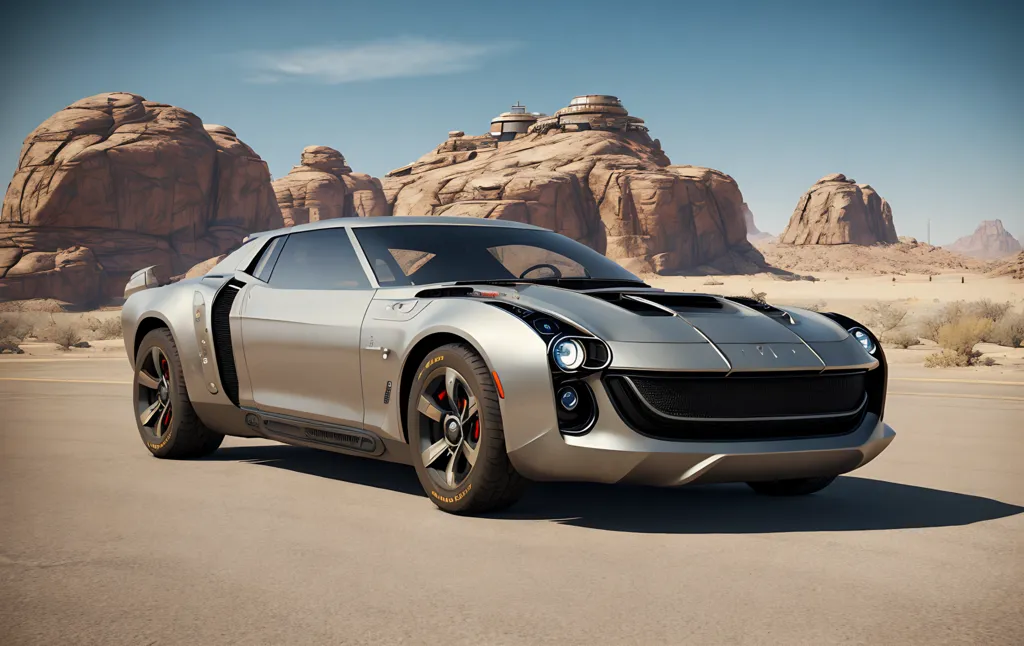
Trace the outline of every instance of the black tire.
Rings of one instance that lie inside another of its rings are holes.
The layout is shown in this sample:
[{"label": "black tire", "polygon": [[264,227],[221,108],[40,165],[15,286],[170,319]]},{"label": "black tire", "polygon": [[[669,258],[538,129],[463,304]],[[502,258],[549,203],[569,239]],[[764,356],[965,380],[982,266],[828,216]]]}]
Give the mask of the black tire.
[{"label": "black tire", "polygon": [[756,493],[771,496],[799,496],[812,494],[822,490],[833,482],[837,476],[820,477],[772,481],[752,482],[747,483]]},{"label": "black tire", "polygon": [[[221,445],[224,436],[207,428],[196,415],[189,399],[176,345],[169,329],[159,328],[150,332],[143,338],[136,357],[133,396],[136,423],[142,440],[151,453],[158,458],[175,459],[197,458],[211,454]],[[150,387],[154,381],[158,384],[156,389]]]},{"label": "black tire", "polygon": [[[417,368],[417,374],[411,386],[407,408],[408,438],[414,466],[422,487],[434,504],[442,510],[456,514],[472,514],[498,510],[509,506],[520,498],[528,482],[514,469],[507,454],[497,391],[492,377],[483,359],[468,344],[452,343],[438,348],[428,354]],[[436,390],[439,377],[446,394],[448,368],[453,370],[463,379],[455,390],[462,395],[467,386],[477,405],[477,414],[465,418],[466,428],[460,432],[461,443],[445,445],[445,423],[460,417],[452,411],[463,409],[458,401],[455,409],[446,408],[449,397]],[[426,396],[433,408],[427,407],[431,415],[443,414],[438,421],[421,411],[421,397]],[[449,460],[458,467],[452,484],[446,481]],[[428,448],[439,446],[436,459],[427,464]],[[474,462],[470,464],[468,456],[475,452]]]}]

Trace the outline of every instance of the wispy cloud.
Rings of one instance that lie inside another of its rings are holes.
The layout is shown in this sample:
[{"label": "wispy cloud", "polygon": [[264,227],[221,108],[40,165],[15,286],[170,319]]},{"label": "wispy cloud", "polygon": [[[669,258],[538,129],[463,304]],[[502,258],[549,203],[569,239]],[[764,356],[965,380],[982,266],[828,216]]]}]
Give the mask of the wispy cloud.
[{"label": "wispy cloud", "polygon": [[258,83],[274,83],[289,80],[303,80],[328,84],[336,84],[377,79],[428,76],[457,73],[479,68],[487,58],[515,48],[515,43],[480,43],[458,42],[417,38],[403,38],[391,40],[379,40],[361,44],[311,47],[272,51],[250,52],[245,55],[245,63],[253,72],[248,81]]}]

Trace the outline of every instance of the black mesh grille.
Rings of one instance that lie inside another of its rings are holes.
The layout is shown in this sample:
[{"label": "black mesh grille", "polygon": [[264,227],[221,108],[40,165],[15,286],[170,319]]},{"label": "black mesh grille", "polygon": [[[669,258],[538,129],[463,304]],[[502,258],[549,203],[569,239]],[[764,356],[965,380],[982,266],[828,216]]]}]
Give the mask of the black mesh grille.
[{"label": "black mesh grille", "polygon": [[837,435],[853,432],[865,413],[865,373],[849,373],[832,375],[808,375],[778,374],[754,376],[654,376],[649,374],[607,375],[604,382],[614,407],[626,423],[637,432],[662,439],[685,440],[755,440]]},{"label": "black mesh grille", "polygon": [[221,384],[226,395],[235,405],[239,405],[238,394],[238,379],[231,340],[230,323],[229,317],[232,305],[242,284],[236,281],[232,280],[222,288],[214,300],[211,310],[211,331]]},{"label": "black mesh grille", "polygon": [[642,398],[656,410],[671,417],[702,418],[742,418],[830,414],[855,410],[862,402],[864,391],[864,374],[860,373],[840,375],[784,376],[749,378],[732,376],[725,378],[673,378],[631,377],[631,381]]}]

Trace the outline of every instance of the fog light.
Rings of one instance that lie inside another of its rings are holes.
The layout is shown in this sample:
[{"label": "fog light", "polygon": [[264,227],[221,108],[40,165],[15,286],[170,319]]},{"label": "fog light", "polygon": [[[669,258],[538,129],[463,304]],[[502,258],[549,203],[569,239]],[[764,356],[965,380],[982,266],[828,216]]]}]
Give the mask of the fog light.
[{"label": "fog light", "polygon": [[876,345],[864,329],[857,328],[853,328],[849,331],[868,353],[873,355],[876,350]]},{"label": "fog light", "polygon": [[559,401],[562,407],[567,411],[573,411],[577,406],[579,402],[579,397],[575,389],[571,387],[565,387],[559,391]]},{"label": "fog light", "polygon": [[583,363],[585,358],[584,348],[580,342],[574,339],[564,339],[557,342],[552,349],[552,357],[558,367],[564,371],[574,371],[580,367]]}]

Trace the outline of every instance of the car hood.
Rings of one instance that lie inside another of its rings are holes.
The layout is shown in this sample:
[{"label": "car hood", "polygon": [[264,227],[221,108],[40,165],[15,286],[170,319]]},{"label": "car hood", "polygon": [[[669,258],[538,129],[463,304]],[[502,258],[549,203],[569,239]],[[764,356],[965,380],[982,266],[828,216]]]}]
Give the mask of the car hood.
[{"label": "car hood", "polygon": [[499,298],[517,306],[549,314],[583,329],[608,342],[613,348],[652,357],[650,362],[658,364],[656,344],[692,344],[691,352],[716,353],[731,370],[747,366],[751,369],[770,369],[784,365],[785,369],[872,368],[878,361],[866,353],[848,331],[828,317],[807,310],[775,307],[744,298],[729,298],[710,294],[676,293],[646,288],[621,288],[577,291],[543,285],[529,284],[499,290]]}]

